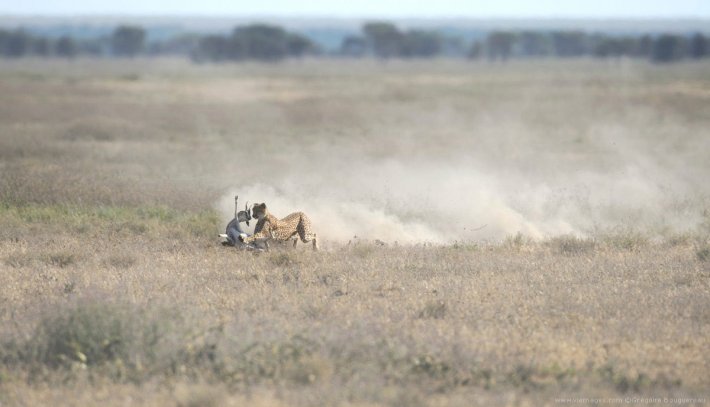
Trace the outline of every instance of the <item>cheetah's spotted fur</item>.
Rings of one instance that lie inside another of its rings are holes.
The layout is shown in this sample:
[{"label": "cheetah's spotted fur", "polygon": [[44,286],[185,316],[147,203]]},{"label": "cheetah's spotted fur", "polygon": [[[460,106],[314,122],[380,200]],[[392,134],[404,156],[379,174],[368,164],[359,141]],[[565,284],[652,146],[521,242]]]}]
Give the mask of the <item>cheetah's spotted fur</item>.
[{"label": "cheetah's spotted fur", "polygon": [[[310,219],[302,212],[296,212],[289,215],[282,219],[279,219],[268,211],[265,203],[253,205],[253,217],[258,219],[253,236],[244,237],[244,243],[273,239],[281,241],[286,241],[297,235],[303,243],[312,241],[314,250],[318,249],[316,234],[312,232]],[[294,247],[299,239],[294,240]]]}]

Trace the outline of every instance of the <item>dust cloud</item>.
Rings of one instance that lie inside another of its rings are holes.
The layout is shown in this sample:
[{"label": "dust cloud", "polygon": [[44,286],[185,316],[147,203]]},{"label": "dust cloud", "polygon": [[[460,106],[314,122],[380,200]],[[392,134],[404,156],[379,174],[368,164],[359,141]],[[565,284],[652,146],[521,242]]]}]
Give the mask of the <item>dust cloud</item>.
[{"label": "dust cloud", "polygon": [[[233,195],[239,194],[241,202],[265,202],[273,214],[282,217],[299,210],[310,216],[321,239],[341,243],[357,238],[404,244],[498,241],[519,233],[536,240],[562,235],[593,237],[602,234],[636,232],[652,238],[707,229],[710,186],[704,179],[710,168],[707,119],[686,119],[701,106],[693,103],[684,110],[670,104],[652,104],[634,92],[626,77],[595,78],[606,86],[587,88],[586,78],[572,80],[572,85],[559,88],[524,72],[507,87],[507,81],[487,86],[482,96],[463,94],[457,89],[478,82],[474,75],[453,76],[446,85],[429,83],[418,77],[408,82],[389,82],[346,101],[335,98],[327,103],[317,98],[272,106],[271,125],[283,131],[263,131],[242,160],[260,162],[247,179],[225,181],[224,194],[215,205],[227,221],[233,214]],[[344,85],[344,92],[356,92]],[[616,80],[621,90],[613,88]]]},{"label": "dust cloud", "polygon": [[220,212],[231,217],[234,195],[238,194],[242,202],[265,202],[272,213],[281,217],[295,211],[303,211],[311,218],[320,236],[326,240],[346,242],[354,237],[404,243],[470,241],[496,241],[518,233],[538,240],[559,235],[593,236],[599,233],[630,231],[654,235],[694,231],[704,220],[702,209],[707,203],[705,196],[697,192],[700,186],[677,173],[651,165],[652,160],[637,162],[607,173],[583,171],[567,173],[550,178],[520,171],[481,169],[461,163],[457,165],[438,162],[422,163],[390,160],[382,163],[336,169],[332,168],[318,178],[324,181],[306,182],[293,173],[270,182],[248,183],[235,187],[223,196],[219,203]]}]

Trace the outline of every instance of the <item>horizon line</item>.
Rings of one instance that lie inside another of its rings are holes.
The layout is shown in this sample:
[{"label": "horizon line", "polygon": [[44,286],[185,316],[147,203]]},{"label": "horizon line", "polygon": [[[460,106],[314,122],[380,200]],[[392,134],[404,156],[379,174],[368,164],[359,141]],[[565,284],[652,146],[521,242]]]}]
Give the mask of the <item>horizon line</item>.
[{"label": "horizon line", "polygon": [[618,16],[589,16],[557,15],[519,16],[505,15],[471,16],[438,15],[434,16],[400,15],[396,16],[380,15],[356,15],[350,16],[326,14],[297,14],[293,15],[279,14],[240,14],[190,13],[133,13],[129,12],[111,13],[85,13],[0,13],[0,17],[9,18],[199,18],[222,19],[280,19],[305,20],[309,19],[320,20],[418,20],[426,21],[443,20],[510,20],[521,21],[540,20],[569,21],[583,20],[590,21],[703,21],[710,20],[710,16],[691,16],[687,15],[667,16],[644,16],[640,15]]}]

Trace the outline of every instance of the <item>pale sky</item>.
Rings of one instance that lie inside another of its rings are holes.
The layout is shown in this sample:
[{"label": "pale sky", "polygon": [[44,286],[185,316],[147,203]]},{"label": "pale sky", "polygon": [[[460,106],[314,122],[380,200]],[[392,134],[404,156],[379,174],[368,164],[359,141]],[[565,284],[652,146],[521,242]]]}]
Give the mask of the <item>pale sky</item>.
[{"label": "pale sky", "polygon": [[524,18],[529,17],[635,18],[710,18],[710,0],[498,0],[494,1],[474,0],[439,0],[435,1],[413,0],[310,0],[202,0],[198,1],[176,0],[128,0],[114,1],[80,0],[0,0],[0,15],[76,15],[99,14],[162,15],[249,16],[316,17],[465,17],[473,18],[502,17]]},{"label": "pale sky", "polygon": [[560,17],[603,18],[710,18],[710,0],[488,0],[350,0],[202,0],[198,1],[176,0],[126,0],[116,1],[80,0],[0,0],[0,15],[89,15],[93,14],[152,15],[254,16],[303,17],[403,17],[426,18],[456,17],[475,18],[497,17],[528,18]]}]

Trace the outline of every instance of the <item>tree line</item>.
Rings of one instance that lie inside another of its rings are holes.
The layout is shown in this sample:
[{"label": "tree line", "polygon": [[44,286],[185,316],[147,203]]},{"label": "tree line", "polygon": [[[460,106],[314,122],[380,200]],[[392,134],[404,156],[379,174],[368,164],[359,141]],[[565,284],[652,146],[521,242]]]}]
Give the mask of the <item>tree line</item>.
[{"label": "tree line", "polygon": [[266,61],[277,61],[289,57],[300,57],[311,54],[316,54],[321,51],[309,38],[297,33],[288,32],[281,27],[263,24],[253,24],[236,27],[229,36],[211,35],[198,39],[196,46],[190,53],[193,59],[200,61],[246,60],[251,59]]},{"label": "tree line", "polygon": [[135,56],[145,51],[146,32],[143,28],[130,26],[119,26],[112,33],[110,37],[106,38],[78,39],[68,36],[61,36],[56,38],[34,35],[21,28],[13,31],[0,29],[0,56],[7,57],[15,57],[32,56],[49,57],[54,56],[58,57],[71,58],[81,55],[106,56]]},{"label": "tree line", "polygon": [[670,34],[631,36],[613,36],[602,34],[590,34],[580,31],[557,31],[547,32],[525,31],[518,32],[502,31],[490,32],[484,41],[474,43],[469,51],[469,57],[504,61],[511,58],[550,57],[579,57],[588,56],[602,58],[616,58],[625,57],[644,58],[656,62],[671,62],[686,59],[698,59],[710,56],[707,37],[700,33],[690,35]]},{"label": "tree line", "polygon": [[236,27],[228,36],[212,35],[183,35],[168,40],[147,44],[146,29],[136,26],[120,26],[114,29],[110,36],[103,38],[78,39],[67,36],[52,38],[32,34],[22,28],[12,31],[0,29],[0,57],[17,57],[30,56],[71,58],[81,55],[115,57],[134,57],[140,55],[187,55],[197,61],[217,61],[253,59],[267,61],[276,61],[288,57],[296,57],[319,53],[319,48],[308,38],[300,34],[288,32],[280,27],[262,24],[253,24]]},{"label": "tree line", "polygon": [[308,37],[269,24],[254,24],[238,26],[226,35],[183,35],[163,41],[147,43],[146,29],[136,26],[120,26],[115,28],[109,36],[100,38],[80,39],[64,36],[53,38],[34,35],[22,29],[12,30],[0,30],[0,56],[7,57],[37,56],[73,58],[79,55],[130,57],[141,55],[186,55],[197,61],[233,61],[248,60],[277,61],[287,58],[326,54],[344,57],[373,57],[382,59],[401,58],[427,58],[441,56],[453,56],[503,61],[515,58],[576,57],[616,58],[623,57],[646,58],[656,62],[669,62],[687,59],[701,59],[709,56],[708,37],[700,33],[686,35],[674,34],[623,36],[577,31],[492,31],[483,38],[468,43],[461,38],[444,35],[441,31],[416,29],[404,30],[389,22],[370,22],[363,25],[359,34],[345,37],[338,51],[326,53]]},{"label": "tree line", "polygon": [[[690,35],[670,34],[631,36],[616,36],[598,33],[588,33],[581,31],[492,31],[483,40],[473,41],[465,51],[467,58],[505,61],[512,58],[525,58],[558,57],[564,58],[589,56],[603,58],[633,57],[650,59],[655,62],[671,62],[689,58],[698,59],[710,56],[709,39],[700,32]],[[355,56],[371,55],[385,59],[390,58],[431,57],[453,52],[461,54],[461,42],[454,38],[448,38],[436,31],[413,30],[401,31],[391,23],[380,22],[364,24],[361,35],[345,38],[341,47],[341,54]]]}]

